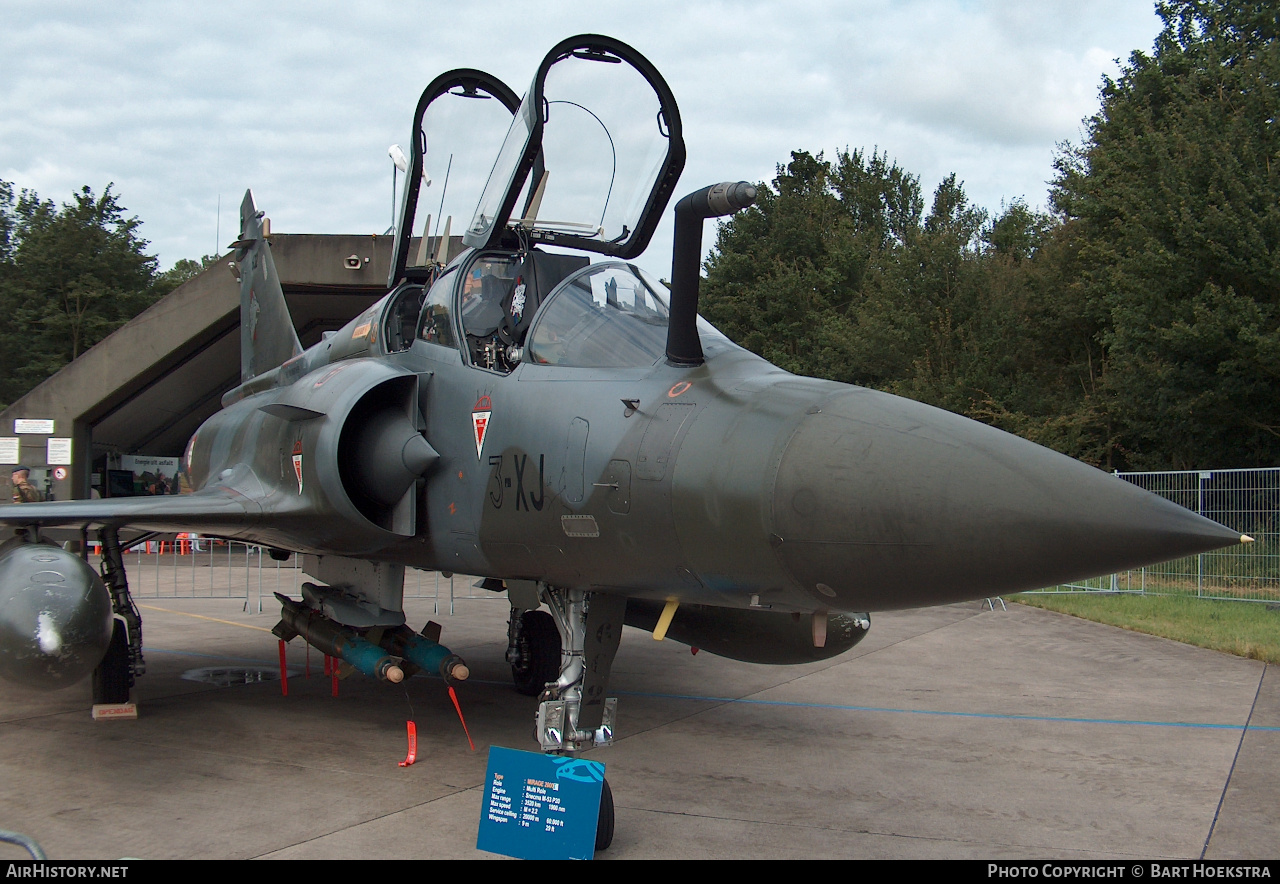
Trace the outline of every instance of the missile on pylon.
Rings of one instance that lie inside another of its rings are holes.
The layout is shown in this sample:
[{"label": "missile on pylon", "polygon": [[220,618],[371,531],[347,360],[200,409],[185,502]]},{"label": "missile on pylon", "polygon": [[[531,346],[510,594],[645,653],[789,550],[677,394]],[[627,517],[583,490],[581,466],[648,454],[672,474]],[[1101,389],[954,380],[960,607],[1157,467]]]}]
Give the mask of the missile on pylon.
[{"label": "missile on pylon", "polygon": [[281,620],[272,630],[273,634],[286,642],[299,635],[310,644],[326,654],[343,660],[368,676],[393,683],[400,683],[406,675],[397,662],[383,649],[364,638],[353,630],[330,619],[321,613],[276,592],[276,597],[282,605]]}]

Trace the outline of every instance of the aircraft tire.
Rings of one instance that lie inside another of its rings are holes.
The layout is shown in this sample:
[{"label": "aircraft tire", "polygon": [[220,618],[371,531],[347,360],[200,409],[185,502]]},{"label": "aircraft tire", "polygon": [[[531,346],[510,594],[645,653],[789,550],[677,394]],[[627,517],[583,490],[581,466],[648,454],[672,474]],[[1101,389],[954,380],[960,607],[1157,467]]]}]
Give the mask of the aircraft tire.
[{"label": "aircraft tire", "polygon": [[111,641],[103,659],[95,669],[92,677],[93,703],[115,705],[128,703],[131,684],[129,644],[126,625],[117,618],[114,623]]},{"label": "aircraft tire", "polygon": [[538,696],[543,690],[547,682],[555,681],[560,674],[561,656],[560,637],[553,618],[549,613],[542,611],[527,611],[522,614],[521,636],[520,640],[521,664],[512,664],[512,674],[516,692],[528,696]]},{"label": "aircraft tire", "polygon": [[610,786],[606,778],[602,784],[600,805],[595,842],[595,850],[600,851],[606,850],[611,844],[614,836],[615,819],[614,802]]}]

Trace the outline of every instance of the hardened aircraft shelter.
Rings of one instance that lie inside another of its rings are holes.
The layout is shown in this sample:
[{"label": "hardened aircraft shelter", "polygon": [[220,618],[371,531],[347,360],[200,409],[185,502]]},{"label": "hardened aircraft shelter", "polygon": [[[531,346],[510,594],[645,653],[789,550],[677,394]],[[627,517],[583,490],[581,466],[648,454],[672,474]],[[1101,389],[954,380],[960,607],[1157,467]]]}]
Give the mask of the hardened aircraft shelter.
[{"label": "hardened aircraft shelter", "polygon": [[[0,437],[18,438],[19,455],[12,460],[33,468],[33,480],[60,500],[90,497],[91,479],[119,455],[179,456],[198,426],[220,408],[221,395],[240,381],[240,275],[227,255],[133,319],[0,413]],[[275,234],[271,248],[289,308],[304,348],[317,342],[325,331],[336,330],[385,293],[392,242],[390,236]],[[58,445],[64,451],[70,439],[70,464],[63,465],[64,478],[57,478]]]}]

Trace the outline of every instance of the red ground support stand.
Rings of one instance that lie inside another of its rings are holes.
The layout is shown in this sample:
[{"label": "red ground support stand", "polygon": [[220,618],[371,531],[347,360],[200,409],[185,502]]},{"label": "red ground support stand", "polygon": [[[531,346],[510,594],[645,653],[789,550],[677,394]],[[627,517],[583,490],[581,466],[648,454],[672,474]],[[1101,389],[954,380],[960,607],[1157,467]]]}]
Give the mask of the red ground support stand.
[{"label": "red ground support stand", "polygon": [[282,696],[288,696],[286,650],[286,642],[280,639],[279,643],[280,677],[282,689]]}]

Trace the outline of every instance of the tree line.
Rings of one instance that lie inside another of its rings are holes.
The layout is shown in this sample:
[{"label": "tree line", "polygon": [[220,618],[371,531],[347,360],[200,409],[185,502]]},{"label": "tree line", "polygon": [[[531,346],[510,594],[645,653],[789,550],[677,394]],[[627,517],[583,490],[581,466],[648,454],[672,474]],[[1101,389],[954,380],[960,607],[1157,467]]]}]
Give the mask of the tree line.
[{"label": "tree line", "polygon": [[0,313],[6,320],[0,335],[0,407],[7,406],[201,269],[199,262],[184,260],[161,274],[155,258],[145,254],[147,242],[138,236],[139,220],[128,215],[109,184],[100,196],[86,186],[61,207],[29,190],[15,193],[12,183],[0,180]]},{"label": "tree line", "polygon": [[1103,79],[1101,110],[1087,121],[1084,143],[1058,147],[1048,213],[1014,200],[993,214],[970,203],[954,174],[940,183],[927,205],[919,179],[877,151],[845,150],[830,159],[796,150],[752,208],[722,224],[707,270],[701,311],[731,338],[788,370],[884,389],[979,419],[1110,470],[1280,465],[1280,137],[1275,124],[1280,105],[1280,27],[1272,3],[1181,0],[1156,4],[1164,26],[1151,53],[1133,52],[1117,80]]}]

